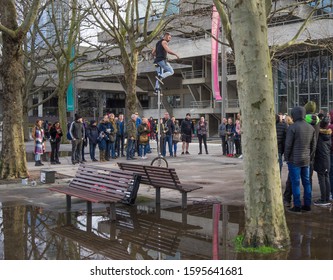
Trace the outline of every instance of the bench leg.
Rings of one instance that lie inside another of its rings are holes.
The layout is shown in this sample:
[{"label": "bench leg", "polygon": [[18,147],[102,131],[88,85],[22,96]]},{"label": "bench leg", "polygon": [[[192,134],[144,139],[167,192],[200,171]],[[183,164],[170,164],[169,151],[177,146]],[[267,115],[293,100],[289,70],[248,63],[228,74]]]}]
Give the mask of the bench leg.
[{"label": "bench leg", "polygon": [[92,214],[92,202],[88,201],[87,202],[87,214]]},{"label": "bench leg", "polygon": [[68,212],[71,210],[71,196],[66,194],[66,208]]},{"label": "bench leg", "polygon": [[187,209],[187,193],[186,192],[182,192],[182,209]]},{"label": "bench leg", "polygon": [[159,205],[160,205],[161,201],[160,200],[161,194],[161,190],[158,186],[156,189],[156,197],[155,201],[156,199],[156,204]]},{"label": "bench leg", "polygon": [[116,207],[115,203],[110,203],[110,220],[112,221],[116,221]]}]

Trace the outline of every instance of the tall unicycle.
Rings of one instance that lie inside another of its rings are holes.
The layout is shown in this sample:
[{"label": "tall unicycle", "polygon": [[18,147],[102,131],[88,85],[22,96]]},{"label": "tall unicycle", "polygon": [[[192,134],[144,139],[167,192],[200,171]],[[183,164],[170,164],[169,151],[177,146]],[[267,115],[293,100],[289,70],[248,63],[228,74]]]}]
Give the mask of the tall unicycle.
[{"label": "tall unicycle", "polygon": [[161,87],[161,80],[160,82],[158,78],[156,80],[156,85],[158,85],[155,89],[156,92],[158,97],[158,120],[157,124],[158,124],[157,144],[157,152],[158,156],[153,159],[151,163],[151,166],[166,167],[168,167],[168,163],[166,159],[162,156],[161,151],[160,145],[161,129],[160,117],[161,113],[161,94],[162,96]]}]

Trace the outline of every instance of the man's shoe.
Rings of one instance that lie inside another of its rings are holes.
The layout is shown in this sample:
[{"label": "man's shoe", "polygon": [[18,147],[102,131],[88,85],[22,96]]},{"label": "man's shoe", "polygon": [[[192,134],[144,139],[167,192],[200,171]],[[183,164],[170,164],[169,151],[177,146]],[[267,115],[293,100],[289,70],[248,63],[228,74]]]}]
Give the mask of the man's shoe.
[{"label": "man's shoe", "polygon": [[186,153],[187,154],[189,155],[190,154],[187,150]]},{"label": "man's shoe", "polygon": [[181,155],[184,155],[184,152],[182,152]]},{"label": "man's shoe", "polygon": [[302,211],[311,211],[311,206],[307,206],[303,205],[301,208]]},{"label": "man's shoe", "polygon": [[51,161],[52,166],[53,165],[57,164],[56,161]]},{"label": "man's shoe", "polygon": [[203,152],[199,152],[198,155],[201,155],[202,153]]},{"label": "man's shoe", "polygon": [[158,75],[159,76],[155,76],[155,77],[159,82],[160,83],[163,85],[164,85],[164,81],[163,83],[162,78],[163,80],[162,76]]},{"label": "man's shoe", "polygon": [[314,200],[314,205],[318,206],[327,207],[331,205],[331,203],[326,201],[324,201],[320,199],[319,199],[315,201]]},{"label": "man's shoe", "polygon": [[301,207],[297,207],[295,206],[286,210],[289,212],[294,213],[301,214]]},{"label": "man's shoe", "polygon": [[56,161],[56,164],[61,164],[61,162],[60,161]]}]

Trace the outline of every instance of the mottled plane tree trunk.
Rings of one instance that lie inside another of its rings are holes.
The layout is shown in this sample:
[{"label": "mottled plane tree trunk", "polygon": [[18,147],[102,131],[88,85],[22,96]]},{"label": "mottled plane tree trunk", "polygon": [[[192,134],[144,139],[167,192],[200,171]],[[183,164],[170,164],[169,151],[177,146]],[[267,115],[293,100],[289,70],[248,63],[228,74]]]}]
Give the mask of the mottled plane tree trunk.
[{"label": "mottled plane tree trunk", "polygon": [[[282,200],[281,183],[278,162],[278,156],[275,123],[274,98],[272,75],[272,68],[267,36],[267,13],[270,9],[270,1],[256,0],[249,1],[235,0],[227,1],[231,25],[231,35],[235,56],[235,63],[237,71],[237,84],[242,120],[242,146],[244,157],[245,185],[245,223],[244,246],[252,247],[269,246],[277,248],[287,247],[290,241],[288,228],[286,222]],[[225,12],[225,7],[221,1],[213,0],[216,5]]]},{"label": "mottled plane tree trunk", "polygon": [[22,98],[25,82],[22,45],[25,37],[37,14],[37,10],[41,0],[36,0],[32,1],[30,10],[25,19],[18,19],[16,8],[16,1],[0,0],[0,31],[2,31],[2,36],[3,44],[2,48],[1,75],[3,87],[3,120],[2,145],[0,169],[0,178],[16,178],[28,176],[28,173],[25,154],[26,150],[24,142],[22,116]]}]

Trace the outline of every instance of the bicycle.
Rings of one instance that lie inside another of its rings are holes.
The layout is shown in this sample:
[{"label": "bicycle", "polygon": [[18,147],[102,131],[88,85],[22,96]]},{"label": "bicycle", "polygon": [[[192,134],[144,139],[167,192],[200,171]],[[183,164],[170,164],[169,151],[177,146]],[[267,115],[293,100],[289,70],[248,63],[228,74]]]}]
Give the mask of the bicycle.
[{"label": "bicycle", "polygon": [[[166,167],[168,167],[168,163],[166,159],[162,156],[160,149],[160,142],[161,132],[160,134],[161,128],[160,120],[161,108],[161,94],[162,96],[161,84],[158,78],[156,78],[156,85],[158,85],[155,90],[157,91],[158,101],[158,119],[157,126],[158,124],[157,143],[157,152],[158,156],[153,159],[151,163],[151,166]],[[162,73],[162,71],[163,71],[161,67],[159,67],[159,72],[157,73]]]}]

